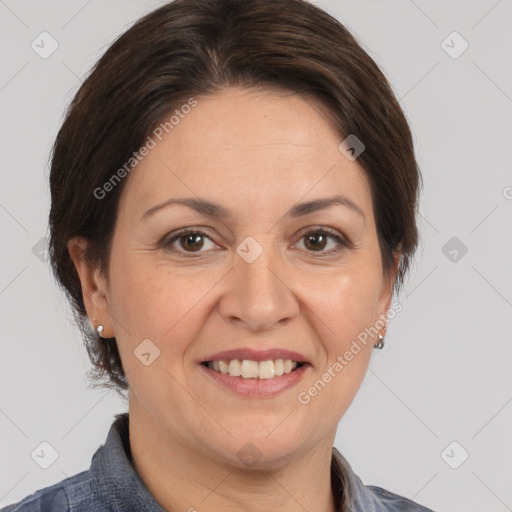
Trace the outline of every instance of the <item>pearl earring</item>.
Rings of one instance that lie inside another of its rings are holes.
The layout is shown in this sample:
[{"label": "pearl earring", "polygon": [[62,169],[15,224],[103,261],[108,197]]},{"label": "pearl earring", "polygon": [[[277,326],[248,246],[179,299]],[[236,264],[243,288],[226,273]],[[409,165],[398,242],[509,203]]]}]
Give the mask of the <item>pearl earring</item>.
[{"label": "pearl earring", "polygon": [[374,348],[381,349],[384,347],[384,338],[380,332],[378,336],[379,340],[374,346]]}]

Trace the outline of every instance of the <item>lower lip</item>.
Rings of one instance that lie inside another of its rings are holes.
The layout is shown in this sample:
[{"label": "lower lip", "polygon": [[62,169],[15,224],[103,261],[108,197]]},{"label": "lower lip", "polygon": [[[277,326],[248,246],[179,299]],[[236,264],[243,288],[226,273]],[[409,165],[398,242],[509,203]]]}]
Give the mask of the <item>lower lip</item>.
[{"label": "lower lip", "polygon": [[253,379],[255,378],[246,379],[242,377],[235,377],[215,371],[200,364],[201,369],[212,379],[216,382],[228,388],[237,394],[247,397],[268,397],[276,395],[294,386],[301,380],[305,373],[311,365],[307,363],[299,368],[291,372],[278,377],[274,377],[270,379]]}]

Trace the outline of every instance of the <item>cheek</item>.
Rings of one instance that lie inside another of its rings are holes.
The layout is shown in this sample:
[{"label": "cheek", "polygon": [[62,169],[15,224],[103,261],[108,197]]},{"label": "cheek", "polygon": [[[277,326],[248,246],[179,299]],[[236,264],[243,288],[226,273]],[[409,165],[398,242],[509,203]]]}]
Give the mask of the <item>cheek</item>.
[{"label": "cheek", "polygon": [[149,262],[141,256],[140,261],[136,258],[131,261],[120,261],[112,275],[112,298],[111,309],[113,320],[119,333],[118,342],[126,371],[135,363],[138,368],[138,361],[133,359],[133,353],[142,341],[148,339],[155,343],[160,352],[158,362],[170,370],[180,373],[190,341],[196,337],[211,309],[208,299],[208,294],[215,286],[220,277],[212,273],[201,273],[200,277],[194,278],[189,275],[180,274],[179,270],[161,263]]},{"label": "cheek", "polygon": [[350,344],[350,340],[355,339],[360,332],[374,324],[377,319],[377,307],[381,283],[379,274],[372,266],[361,266],[357,268],[348,268],[335,275],[331,275],[323,281],[322,285],[313,287],[308,291],[308,305],[318,317],[326,325],[326,339],[330,340],[329,348],[343,350],[346,343]]},{"label": "cheek", "polygon": [[354,399],[366,373],[375,340],[364,331],[375,324],[379,277],[374,271],[348,272],[326,282],[323,287],[312,290],[308,304],[312,311],[311,320],[315,325],[325,353],[325,361],[316,375],[299,390],[302,394],[298,396],[299,408],[303,408],[308,418],[323,417],[327,425],[339,421]]},{"label": "cheek", "polygon": [[182,386],[185,381],[183,363],[190,340],[194,337],[201,324],[197,317],[199,306],[198,301],[206,292],[202,284],[191,286],[190,280],[185,280],[174,272],[166,271],[160,266],[147,262],[137,264],[136,259],[132,262],[126,261],[120,262],[113,274],[112,300],[111,309],[116,331],[120,356],[134,399],[143,403],[157,416],[166,417],[170,410],[181,411],[178,416],[185,414],[183,407],[192,405],[183,399]]}]

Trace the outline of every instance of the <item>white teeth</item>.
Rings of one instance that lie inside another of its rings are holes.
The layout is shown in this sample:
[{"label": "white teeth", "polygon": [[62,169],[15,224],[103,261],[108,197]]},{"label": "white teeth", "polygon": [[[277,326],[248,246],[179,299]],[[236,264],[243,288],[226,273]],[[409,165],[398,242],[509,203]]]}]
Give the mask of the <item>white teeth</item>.
[{"label": "white teeth", "polygon": [[237,359],[235,359],[230,361],[228,369],[229,369],[229,374],[232,376],[240,376],[242,373],[242,367],[241,362]]},{"label": "white teeth", "polygon": [[224,360],[209,362],[207,367],[223,374],[228,374],[234,377],[268,379],[281,376],[294,370],[297,366],[297,362],[287,359],[281,359],[261,361],[245,360],[234,359],[232,360]]},{"label": "white teeth", "polygon": [[288,373],[292,371],[293,367],[293,362],[289,359],[285,359],[283,364],[284,368],[284,373]]},{"label": "white teeth", "polygon": [[271,360],[267,361],[263,361],[259,362],[259,371],[258,375],[260,379],[269,379],[274,377],[274,362]]},{"label": "white teeth", "polygon": [[284,363],[283,359],[276,359],[274,363],[274,368],[275,374],[276,376],[280,376],[284,374]]},{"label": "white teeth", "polygon": [[258,362],[250,360],[243,360],[241,364],[241,374],[243,378],[257,378],[258,376],[259,370],[259,366]]}]

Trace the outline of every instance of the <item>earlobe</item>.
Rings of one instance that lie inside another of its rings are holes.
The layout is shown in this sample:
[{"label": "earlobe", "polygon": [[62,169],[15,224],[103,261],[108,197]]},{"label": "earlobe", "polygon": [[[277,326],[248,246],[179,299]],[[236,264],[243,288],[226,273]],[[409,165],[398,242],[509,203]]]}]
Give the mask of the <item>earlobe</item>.
[{"label": "earlobe", "polygon": [[[86,260],[85,255],[88,242],[84,237],[76,237],[68,240],[67,246],[70,256],[75,266],[80,280],[85,307],[89,318],[98,318],[100,322],[104,327],[103,336],[108,337],[112,336],[104,334],[111,331],[110,320],[110,311],[108,301],[106,295],[106,287],[104,278],[100,275],[100,270],[98,266],[92,266]],[[92,325],[95,330],[97,325]]]},{"label": "earlobe", "polygon": [[387,330],[388,314],[391,304],[395,281],[398,273],[401,257],[400,251],[395,251],[393,254],[394,264],[387,274],[385,274],[382,283],[381,296],[380,294],[378,305],[378,318],[376,321],[376,325],[380,323],[382,327],[378,327],[379,333],[378,332],[379,341],[375,344],[373,348],[382,349],[384,346],[384,340]]}]

